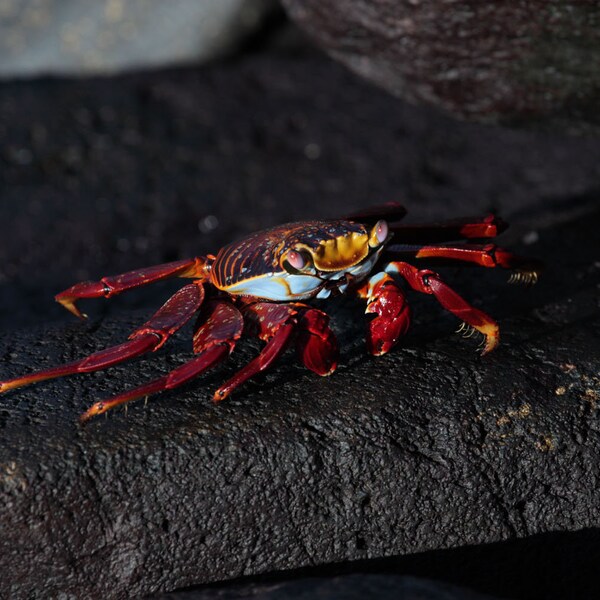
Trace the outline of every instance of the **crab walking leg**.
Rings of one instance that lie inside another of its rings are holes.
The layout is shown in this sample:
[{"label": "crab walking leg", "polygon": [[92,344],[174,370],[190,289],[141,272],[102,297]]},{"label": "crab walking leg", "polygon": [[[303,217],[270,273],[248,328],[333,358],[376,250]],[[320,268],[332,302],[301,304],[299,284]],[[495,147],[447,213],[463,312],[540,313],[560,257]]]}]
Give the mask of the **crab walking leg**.
[{"label": "crab walking leg", "polygon": [[287,347],[294,329],[294,324],[287,323],[280,326],[274,335],[267,343],[259,355],[247,364],[214,393],[213,400],[218,402],[224,399],[235,389],[250,378],[266,369],[285,351]]},{"label": "crab walking leg", "polygon": [[204,297],[204,292],[201,284],[191,283],[182,288],[167,301],[149,320],[131,334],[127,342],[99,351],[79,360],[24,376],[0,382],[0,393],[32,383],[78,373],[87,373],[106,368],[133,358],[150,351],[154,351],[161,347],[166,341],[170,337],[190,319],[200,306]]},{"label": "crab walking leg", "polygon": [[424,269],[420,270],[410,264],[399,261],[394,261],[387,264],[385,268],[386,273],[396,273],[402,276],[414,290],[424,293],[434,295],[438,302],[447,310],[484,335],[485,341],[482,354],[488,353],[497,346],[499,339],[499,327],[493,319],[483,312],[472,306],[444,282],[436,272]]},{"label": "crab walking leg", "polygon": [[291,341],[293,334],[297,332],[297,348],[300,358],[305,366],[320,375],[327,376],[335,370],[339,352],[336,339],[328,324],[329,319],[323,312],[300,303],[288,304],[279,304],[268,302],[256,302],[246,306],[243,311],[248,332],[267,342],[261,353],[244,367],[214,393],[214,400],[218,402],[224,399],[235,389],[254,375],[268,368],[286,349]]},{"label": "crab walking leg", "polygon": [[329,316],[322,311],[299,302],[288,304],[279,304],[268,302],[255,302],[245,307],[244,315],[249,333],[253,334],[267,343],[280,325],[288,322],[295,324],[297,354],[304,366],[321,376],[328,376],[336,370],[339,356],[339,349],[337,340],[329,325]]},{"label": "crab walking leg", "polygon": [[242,333],[243,327],[243,319],[241,313],[229,302],[212,300],[206,303],[199,317],[200,326],[194,336],[194,352],[199,355],[164,376],[139,387],[127,391],[108,399],[96,402],[80,417],[80,422],[84,423],[94,416],[104,413],[113,408],[122,404],[153,394],[178,387],[197,377],[229,356]]},{"label": "crab walking leg", "polygon": [[480,245],[474,244],[457,244],[450,246],[429,245],[425,246],[415,245],[390,245],[387,250],[389,254],[409,258],[440,260],[443,264],[461,262],[468,263],[489,268],[501,267],[505,269],[516,270],[520,277],[520,281],[531,283],[536,283],[542,268],[541,262],[521,257],[493,244]]},{"label": "crab walking leg", "polygon": [[120,394],[108,399],[96,402],[84,413],[80,417],[80,422],[85,423],[95,416],[103,413],[122,404],[166,390],[172,389],[185,383],[198,376],[208,369],[228,356],[228,349],[224,344],[210,348],[201,355],[172,371],[167,375],[146,384]]},{"label": "crab walking leg", "polygon": [[376,356],[382,355],[388,352],[406,332],[410,323],[410,310],[404,294],[389,274],[381,272],[370,277],[367,282],[357,290],[357,295],[367,301],[366,314],[373,313],[377,316],[369,322],[367,334],[367,347],[369,352]]},{"label": "crab walking leg", "polygon": [[465,218],[430,224],[402,225],[390,222],[390,230],[399,234],[399,238],[408,243],[418,243],[424,240],[433,243],[453,241],[463,239],[492,238],[503,232],[508,227],[502,220],[492,214],[484,217]]},{"label": "crab walking leg", "polygon": [[198,278],[202,280],[207,280],[207,259],[202,257],[189,259],[172,262],[132,271],[118,275],[103,277],[99,281],[78,283],[55,296],[55,300],[61,304],[74,315],[81,318],[85,317],[74,303],[81,299],[105,297],[109,298],[122,292],[140,286],[150,284],[168,278],[175,277]]}]

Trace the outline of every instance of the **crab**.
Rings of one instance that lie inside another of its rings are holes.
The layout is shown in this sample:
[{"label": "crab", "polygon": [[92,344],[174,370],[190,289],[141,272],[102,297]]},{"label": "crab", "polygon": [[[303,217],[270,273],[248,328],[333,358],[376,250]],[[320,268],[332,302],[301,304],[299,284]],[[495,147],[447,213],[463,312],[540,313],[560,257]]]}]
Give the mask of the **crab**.
[{"label": "crab", "polygon": [[444,264],[467,264],[513,270],[510,281],[536,283],[541,264],[515,255],[489,242],[507,226],[494,215],[429,224],[409,225],[399,223],[407,212],[399,203],[388,203],[338,219],[304,221],[272,227],[226,245],[216,254],[181,260],[77,284],[58,294],[55,299],[77,317],[85,318],[75,302],[85,298],[110,298],[125,291],[176,276],[192,280],[173,295],[149,320],[132,332],[127,341],[70,363],[0,382],[0,392],[65,375],[97,371],[160,348],[195,314],[199,315],[193,336],[194,358],[160,378],[91,405],[79,418],[82,422],[132,400],[181,386],[227,358],[243,333],[266,342],[259,354],[216,390],[212,399],[219,403],[250,378],[270,367],[293,342],[303,366],[324,377],[333,373],[338,365],[339,348],[327,314],[309,303],[312,299],[326,299],[339,294],[351,294],[365,301],[367,314],[374,316],[368,323],[366,338],[368,351],[375,356],[390,352],[410,326],[410,310],[400,280],[417,292],[430,295],[461,321],[461,330],[468,335],[478,332],[482,335],[482,354],[491,352],[499,342],[499,327],[493,319],[461,297],[435,271],[413,265],[427,259]]}]

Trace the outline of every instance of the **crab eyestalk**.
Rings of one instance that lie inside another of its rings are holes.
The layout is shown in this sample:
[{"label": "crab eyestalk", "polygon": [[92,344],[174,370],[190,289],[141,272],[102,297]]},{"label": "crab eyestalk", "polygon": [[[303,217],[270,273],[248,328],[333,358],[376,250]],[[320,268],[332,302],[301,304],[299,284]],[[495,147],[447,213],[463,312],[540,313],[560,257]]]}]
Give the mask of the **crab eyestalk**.
[{"label": "crab eyestalk", "polygon": [[376,248],[382,245],[388,239],[389,233],[389,228],[387,222],[384,220],[379,220],[375,225],[372,230],[369,239],[369,246],[372,248]]}]

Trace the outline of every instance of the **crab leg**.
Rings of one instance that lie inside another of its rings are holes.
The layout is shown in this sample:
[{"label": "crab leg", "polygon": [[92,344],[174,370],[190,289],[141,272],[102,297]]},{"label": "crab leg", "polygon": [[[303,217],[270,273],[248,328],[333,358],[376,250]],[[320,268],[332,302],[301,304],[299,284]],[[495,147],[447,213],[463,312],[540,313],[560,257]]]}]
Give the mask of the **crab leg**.
[{"label": "crab leg", "polygon": [[399,221],[406,215],[406,210],[400,203],[390,202],[385,204],[358,211],[347,216],[348,220],[357,220],[367,223],[374,223],[380,219],[388,220],[390,231],[400,233],[403,240],[409,242],[418,242],[424,239],[435,243],[462,239],[493,238],[503,232],[508,227],[503,221],[494,215],[450,220],[432,224],[400,225]]},{"label": "crab leg", "polygon": [[216,390],[213,397],[214,402],[218,402],[226,398],[232,391],[250,378],[266,369],[285,351],[287,347],[295,326],[291,323],[286,323],[281,325],[277,328],[276,332],[263,349],[258,356],[247,364],[228,381]]},{"label": "crab leg", "polygon": [[198,356],[175,369],[166,375],[146,384],[127,391],[108,399],[96,402],[79,418],[82,423],[117,406],[142,397],[178,387],[198,376],[226,358],[232,351],[243,330],[243,319],[241,314],[232,304],[218,300],[211,300],[206,303],[199,317],[200,326],[194,336],[194,351]]},{"label": "crab leg", "polygon": [[475,329],[482,333],[485,339],[482,354],[486,354],[495,348],[499,339],[499,327],[493,319],[483,312],[472,306],[444,282],[436,272],[429,270],[420,270],[410,264],[399,261],[394,261],[387,264],[384,270],[388,273],[396,273],[402,276],[415,291],[433,295],[444,308]]},{"label": "crab leg", "polygon": [[320,311],[299,303],[290,305],[261,302],[256,302],[245,307],[243,313],[250,332],[255,334],[262,340],[267,342],[260,354],[247,364],[215,392],[213,398],[215,402],[223,400],[235,389],[254,375],[265,370],[285,352],[295,332],[299,333],[297,340],[298,353],[305,366],[317,373],[324,376],[333,372],[337,366],[338,349],[336,340],[328,324],[328,316]]},{"label": "crab leg", "polygon": [[480,245],[474,244],[458,244],[450,246],[429,245],[425,246],[411,245],[391,245],[386,250],[393,255],[398,255],[409,258],[432,259],[445,263],[464,262],[490,268],[498,267],[515,270],[521,275],[521,279],[531,283],[535,283],[542,268],[541,262],[521,257],[493,244]]},{"label": "crab leg", "polygon": [[109,298],[122,292],[133,288],[152,283],[168,278],[175,277],[198,278],[205,280],[207,276],[207,258],[197,257],[190,259],[182,260],[127,272],[119,275],[103,277],[99,281],[78,283],[55,296],[55,300],[76,316],[81,318],[85,317],[74,303],[80,299],[104,297]]},{"label": "crab leg", "polygon": [[451,241],[462,239],[493,238],[503,232],[508,227],[502,220],[492,214],[484,217],[467,218],[451,220],[432,224],[400,225],[390,223],[390,230],[398,233],[400,238],[404,241],[417,243],[422,240],[426,240],[435,243]]},{"label": "crab leg", "polygon": [[69,363],[20,377],[0,382],[0,393],[32,383],[77,373],[84,373],[96,371],[125,361],[150,351],[154,351],[161,347],[166,341],[171,336],[188,321],[199,308],[204,297],[204,292],[201,284],[191,283],[182,288],[167,301],[150,319],[129,336],[129,341],[94,353],[85,358]]},{"label": "crab leg", "polygon": [[367,333],[367,348],[370,353],[377,356],[387,353],[397,342],[400,337],[406,333],[410,323],[410,310],[404,294],[392,278],[387,273],[381,272],[370,277],[368,281],[357,290],[357,295],[367,301],[366,313],[373,313],[377,316],[370,321]]}]

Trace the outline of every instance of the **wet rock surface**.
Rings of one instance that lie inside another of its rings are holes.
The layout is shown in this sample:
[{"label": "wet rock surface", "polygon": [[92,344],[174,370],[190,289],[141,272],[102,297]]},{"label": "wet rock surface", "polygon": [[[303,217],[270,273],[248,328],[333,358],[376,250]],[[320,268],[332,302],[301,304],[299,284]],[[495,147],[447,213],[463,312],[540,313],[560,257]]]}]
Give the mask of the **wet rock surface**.
[{"label": "wet rock surface", "polygon": [[597,2],[561,0],[501,3],[464,0],[283,0],[291,16],[322,46],[333,56],[361,75],[406,100],[433,105],[459,117],[488,122],[598,135],[600,128],[596,107],[599,101],[600,67],[600,37],[598,30],[600,11]]},{"label": "wet rock surface", "polygon": [[[192,356],[189,326],[156,355],[99,373],[50,382],[5,395],[0,403],[0,570],[9,597],[129,597],[263,573],[394,556],[409,559],[410,572],[467,585],[458,568],[439,571],[471,546],[498,565],[497,542],[541,538],[536,553],[554,543],[558,554],[571,543],[555,535],[585,530],[581,563],[561,571],[553,553],[527,581],[524,573],[507,592],[508,575],[492,577],[484,566],[472,572],[475,589],[485,593],[526,598],[560,598],[599,589],[584,568],[597,547],[600,462],[597,402],[600,397],[599,244],[600,213],[594,204],[600,184],[598,143],[464,125],[404,105],[359,81],[328,60],[309,54],[254,57],[213,67],[91,81],[46,81],[6,84],[0,88],[0,126],[3,138],[0,198],[4,229],[1,256],[0,366],[3,378],[72,359],[121,341],[180,285],[174,282],[84,306],[91,320],[79,323],[53,306],[52,294],[78,280],[211,251],[235,237],[275,223],[318,215],[335,215],[384,200],[403,199],[415,217],[448,217],[497,210],[515,225],[500,241],[524,253],[544,258],[549,268],[533,289],[505,286],[506,272],[447,269],[443,273],[462,294],[500,320],[503,343],[490,357],[478,358],[475,342],[451,334],[458,324],[429,298],[410,295],[415,321],[403,344],[379,360],[365,355],[361,305],[345,298],[326,305],[343,348],[340,369],[325,380],[303,370],[291,355],[219,406],[210,401],[212,390],[256,353],[257,342],[242,343],[229,362],[197,382],[79,428],[76,417],[93,401],[167,372]],[[433,561],[427,551],[446,553]]]}]

